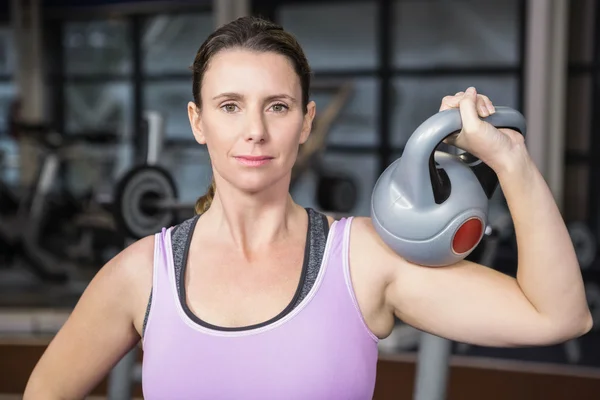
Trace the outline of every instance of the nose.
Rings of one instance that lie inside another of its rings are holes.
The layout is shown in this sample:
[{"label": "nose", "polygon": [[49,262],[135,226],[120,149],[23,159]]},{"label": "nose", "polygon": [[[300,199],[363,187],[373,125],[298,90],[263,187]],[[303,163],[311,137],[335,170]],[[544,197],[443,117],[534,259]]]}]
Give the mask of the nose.
[{"label": "nose", "polygon": [[268,131],[266,123],[264,116],[261,112],[255,111],[257,112],[248,113],[247,119],[247,123],[245,131],[245,139],[250,142],[257,143],[263,143],[267,140]]}]

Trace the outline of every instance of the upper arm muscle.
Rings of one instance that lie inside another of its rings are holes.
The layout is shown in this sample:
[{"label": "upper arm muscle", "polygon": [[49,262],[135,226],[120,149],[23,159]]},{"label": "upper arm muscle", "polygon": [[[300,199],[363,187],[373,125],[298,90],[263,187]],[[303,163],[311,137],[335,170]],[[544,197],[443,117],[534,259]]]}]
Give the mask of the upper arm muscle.
[{"label": "upper arm muscle", "polygon": [[121,357],[129,351],[140,339],[133,323],[134,318],[150,291],[154,242],[152,236],[139,241],[123,251],[100,270],[85,290],[67,321],[52,341],[34,369],[25,393],[25,398],[36,398],[41,393],[47,396],[51,392],[56,393],[65,398],[82,398],[93,389]]},{"label": "upper arm muscle", "polygon": [[418,266],[410,263],[394,253],[379,237],[372,226],[369,218],[359,225],[361,230],[359,247],[362,263],[369,263],[370,269],[375,274],[382,276],[385,282],[384,307],[403,321],[421,330],[456,341],[487,346],[510,346],[551,344],[561,340],[548,322],[534,307],[525,296],[514,278],[478,264],[463,260],[455,265],[439,268]]},{"label": "upper arm muscle", "polygon": [[405,261],[395,261],[396,269],[395,278],[388,287],[386,295],[388,302],[398,317],[407,323],[419,329],[456,341],[485,346],[510,346],[547,344],[553,340],[550,326],[524,295],[515,279],[491,269],[468,261],[463,261],[451,266],[440,268],[432,268],[413,265]]}]

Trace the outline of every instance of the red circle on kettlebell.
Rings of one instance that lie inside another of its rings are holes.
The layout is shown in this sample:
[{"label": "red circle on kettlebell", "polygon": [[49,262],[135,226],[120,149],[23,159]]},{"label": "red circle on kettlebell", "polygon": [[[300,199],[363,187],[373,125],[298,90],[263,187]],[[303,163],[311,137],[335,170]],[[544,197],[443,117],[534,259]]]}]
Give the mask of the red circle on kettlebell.
[{"label": "red circle on kettlebell", "polygon": [[453,251],[458,254],[462,254],[472,249],[477,245],[483,230],[483,223],[477,218],[471,218],[463,223],[456,232],[453,239],[452,246]]}]

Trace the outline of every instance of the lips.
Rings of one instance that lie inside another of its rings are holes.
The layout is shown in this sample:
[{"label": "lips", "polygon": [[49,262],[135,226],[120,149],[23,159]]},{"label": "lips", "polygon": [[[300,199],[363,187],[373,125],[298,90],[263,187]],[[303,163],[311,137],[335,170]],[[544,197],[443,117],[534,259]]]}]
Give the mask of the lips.
[{"label": "lips", "polygon": [[270,162],[273,158],[274,157],[266,156],[235,156],[236,160],[243,165],[251,167],[258,167],[266,164]]},{"label": "lips", "polygon": [[251,161],[262,161],[271,159],[274,157],[266,156],[236,156],[236,158]]}]

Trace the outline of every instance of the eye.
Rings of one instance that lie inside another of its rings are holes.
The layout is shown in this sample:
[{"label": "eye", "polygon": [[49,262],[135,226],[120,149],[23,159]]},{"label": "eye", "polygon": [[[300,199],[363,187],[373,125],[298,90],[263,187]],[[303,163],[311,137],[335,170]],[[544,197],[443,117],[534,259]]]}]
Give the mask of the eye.
[{"label": "eye", "polygon": [[280,113],[284,112],[290,108],[286,105],[282,103],[278,103],[276,104],[275,104],[271,107],[275,113]]},{"label": "eye", "polygon": [[220,107],[225,111],[225,112],[230,113],[237,111],[237,105],[233,103],[227,103]]}]

